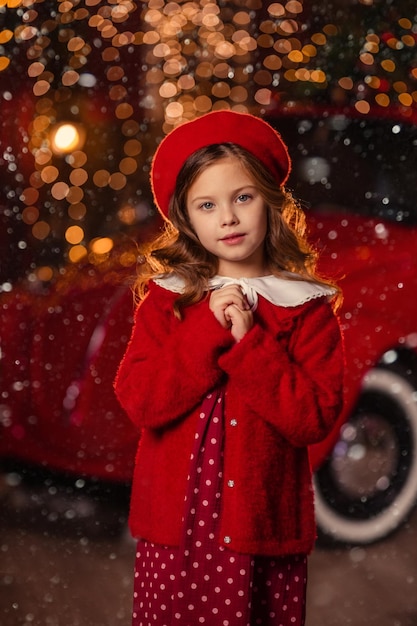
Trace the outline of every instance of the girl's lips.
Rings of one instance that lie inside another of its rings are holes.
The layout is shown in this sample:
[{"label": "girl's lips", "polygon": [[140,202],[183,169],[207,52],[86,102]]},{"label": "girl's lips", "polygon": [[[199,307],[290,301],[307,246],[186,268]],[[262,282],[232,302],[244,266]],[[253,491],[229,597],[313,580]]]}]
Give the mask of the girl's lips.
[{"label": "girl's lips", "polygon": [[226,244],[231,245],[237,244],[241,242],[245,236],[245,234],[239,233],[235,233],[237,234],[229,235],[220,240]]}]

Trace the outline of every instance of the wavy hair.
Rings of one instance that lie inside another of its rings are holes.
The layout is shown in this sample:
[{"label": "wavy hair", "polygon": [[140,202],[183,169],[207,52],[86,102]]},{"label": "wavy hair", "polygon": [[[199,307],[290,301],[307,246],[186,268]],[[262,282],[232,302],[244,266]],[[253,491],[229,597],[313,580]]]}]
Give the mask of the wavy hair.
[{"label": "wavy hair", "polygon": [[[191,224],[187,209],[187,194],[192,184],[204,169],[222,159],[229,157],[237,158],[254,182],[264,200],[267,211],[267,232],[265,240],[265,255],[267,266],[272,274],[291,280],[303,280],[333,287],[335,291],[334,304],[340,303],[341,292],[334,283],[318,275],[316,269],[317,253],[307,240],[305,215],[300,205],[285,187],[279,187],[271,174],[255,156],[235,143],[211,144],[200,149],[191,155],[183,165],[177,178],[175,191],[170,204],[168,219],[161,235],[146,248],[142,250],[142,261],[134,287],[137,298],[142,298],[146,294],[148,281],[157,275],[172,272],[184,280],[185,290],[177,299],[174,305],[175,316],[180,317],[183,308],[199,301],[208,293],[208,280],[217,274],[218,259],[202,246]],[[282,272],[291,272],[290,276]]]}]

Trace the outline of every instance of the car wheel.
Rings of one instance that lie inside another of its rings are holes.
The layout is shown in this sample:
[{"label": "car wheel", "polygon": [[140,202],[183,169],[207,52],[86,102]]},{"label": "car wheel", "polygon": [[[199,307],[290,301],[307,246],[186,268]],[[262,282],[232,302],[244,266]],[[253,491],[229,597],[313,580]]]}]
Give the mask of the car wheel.
[{"label": "car wheel", "polygon": [[320,538],[348,544],[368,544],[384,538],[406,520],[417,500],[417,387],[399,372],[377,367],[365,376],[359,401],[351,417],[341,430],[340,437],[329,458],[316,472],[314,477],[316,505],[316,517]]}]

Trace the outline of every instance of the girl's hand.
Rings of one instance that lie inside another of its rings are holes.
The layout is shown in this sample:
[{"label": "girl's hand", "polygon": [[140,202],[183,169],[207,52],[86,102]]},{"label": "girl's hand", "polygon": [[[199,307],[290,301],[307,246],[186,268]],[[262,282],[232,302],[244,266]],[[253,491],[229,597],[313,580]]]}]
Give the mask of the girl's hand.
[{"label": "girl's hand", "polygon": [[249,306],[246,299],[238,285],[231,285],[218,289],[211,292],[209,303],[209,307],[220,324],[225,328],[231,328],[231,318],[226,318],[225,313],[226,309],[231,305],[235,305],[242,310],[248,310]]},{"label": "girl's hand", "polygon": [[230,304],[225,311],[225,318],[231,322],[231,332],[236,342],[240,341],[252,327],[254,322],[251,309],[242,311],[239,307],[234,304]]},{"label": "girl's hand", "polygon": [[229,286],[213,291],[210,297],[209,306],[216,318],[224,328],[230,328],[233,336],[238,343],[246,333],[253,325],[253,315],[246,298],[238,285],[229,285]]}]

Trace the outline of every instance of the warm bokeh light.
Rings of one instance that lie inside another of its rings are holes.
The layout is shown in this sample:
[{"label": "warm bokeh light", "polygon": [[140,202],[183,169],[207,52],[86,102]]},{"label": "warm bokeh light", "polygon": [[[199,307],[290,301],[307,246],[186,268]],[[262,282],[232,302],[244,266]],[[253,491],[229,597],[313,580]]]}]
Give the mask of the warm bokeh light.
[{"label": "warm bokeh light", "polygon": [[50,233],[51,229],[50,225],[46,222],[42,220],[38,221],[33,225],[32,230],[32,235],[36,238],[34,239],[42,240],[46,239]]},{"label": "warm bokeh light", "polygon": [[22,214],[22,218],[23,222],[30,225],[35,223],[38,220],[39,216],[39,210],[34,206],[30,206],[32,207],[27,207],[23,210]]},{"label": "warm bokeh light", "polygon": [[85,246],[81,245],[76,245],[72,247],[71,247],[68,253],[69,260],[73,263],[78,263],[82,260],[87,256],[88,252]]},{"label": "warm bokeh light", "polygon": [[68,207],[68,214],[71,219],[76,220],[82,220],[86,216],[87,210],[85,204],[80,202],[81,203],[74,204]]},{"label": "warm bokeh light", "polygon": [[84,238],[84,230],[79,226],[71,226],[66,230],[65,234],[65,238],[67,242],[73,245],[78,244],[82,243],[81,242]]},{"label": "warm bokeh light", "polygon": [[113,239],[106,237],[108,238],[101,238],[93,240],[90,244],[91,251],[95,254],[100,255],[106,254],[110,252],[114,245]]},{"label": "warm bokeh light", "polygon": [[42,266],[37,268],[36,273],[37,278],[41,281],[46,282],[50,281],[53,277],[53,269],[49,266]]},{"label": "warm bokeh light", "polygon": [[84,143],[85,131],[78,125],[70,123],[61,123],[51,130],[50,142],[53,151],[57,154],[62,154],[69,153],[82,147]]}]

